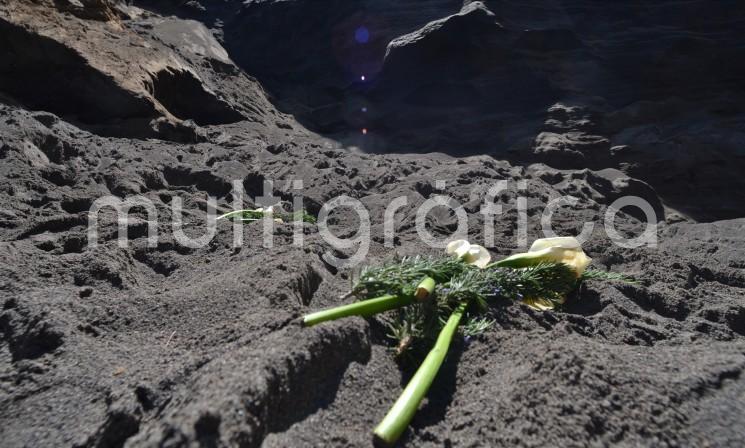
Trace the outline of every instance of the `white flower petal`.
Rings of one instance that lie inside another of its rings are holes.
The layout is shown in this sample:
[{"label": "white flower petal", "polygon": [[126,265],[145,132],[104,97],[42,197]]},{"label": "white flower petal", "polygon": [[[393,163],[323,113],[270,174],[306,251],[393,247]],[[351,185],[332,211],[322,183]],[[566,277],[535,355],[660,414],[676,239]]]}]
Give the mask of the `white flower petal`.
[{"label": "white flower petal", "polygon": [[517,254],[500,261],[498,265],[520,268],[534,265],[544,262],[552,262],[563,263],[568,266],[580,277],[592,260],[585,254],[575,237],[561,237],[559,238],[548,238],[536,240],[531,247],[529,252]]},{"label": "white flower petal", "polygon": [[538,298],[524,298],[522,302],[531,308],[536,310],[541,311],[551,310],[555,308],[555,304],[549,300]]},{"label": "white flower petal", "polygon": [[567,249],[581,249],[581,246],[577,239],[573,237],[556,237],[552,238],[544,238],[535,240],[531,246],[528,252],[533,252],[541,250],[552,247],[557,247]]},{"label": "white flower petal", "polygon": [[591,258],[587,256],[581,248],[572,248],[552,247],[540,253],[546,252],[548,253],[542,257],[547,261],[551,261],[563,263],[570,267],[576,274],[579,278],[591,262]]},{"label": "white flower petal", "polygon": [[466,256],[462,258],[469,264],[473,264],[481,269],[485,268],[491,260],[491,256],[487,249],[479,245],[471,245]]},{"label": "white flower petal", "polygon": [[471,245],[467,240],[456,240],[449,243],[446,248],[446,253],[451,255],[455,255],[456,257],[461,258],[468,253],[468,251]]}]

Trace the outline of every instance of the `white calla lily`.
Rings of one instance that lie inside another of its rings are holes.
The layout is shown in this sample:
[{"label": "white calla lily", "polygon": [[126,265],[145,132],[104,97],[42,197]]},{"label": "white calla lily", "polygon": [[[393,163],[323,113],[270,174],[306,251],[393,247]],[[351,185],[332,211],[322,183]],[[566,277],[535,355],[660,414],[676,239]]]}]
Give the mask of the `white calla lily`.
[{"label": "white calla lily", "polygon": [[446,252],[450,255],[454,255],[459,258],[466,254],[471,244],[466,240],[456,240],[449,243],[446,248]]},{"label": "white calla lily", "polygon": [[529,252],[537,251],[552,247],[558,247],[566,249],[581,249],[581,246],[578,240],[574,237],[554,237],[552,238],[543,238],[535,240],[531,246]]},{"label": "white calla lily", "polygon": [[[265,217],[269,218],[278,223],[284,223],[284,220],[280,217],[274,217],[275,211],[275,206],[271,206],[266,208],[261,207],[256,209],[252,209],[238,210],[227,213],[216,218],[218,220],[229,218],[236,218],[240,221],[247,222],[252,222],[257,221]],[[280,207],[278,213],[279,215],[282,211]],[[248,214],[248,217],[245,215]]]},{"label": "white calla lily", "polygon": [[540,238],[534,242],[528,252],[513,255],[495,264],[499,266],[514,267],[525,267],[534,265],[545,262],[557,262],[562,263],[570,267],[579,278],[582,275],[592,259],[585,254],[576,238],[572,237]]},{"label": "white calla lily", "polygon": [[446,252],[459,258],[465,262],[465,263],[474,265],[482,269],[486,267],[491,260],[491,256],[487,249],[482,246],[470,243],[466,240],[456,240],[451,242],[447,245]]}]

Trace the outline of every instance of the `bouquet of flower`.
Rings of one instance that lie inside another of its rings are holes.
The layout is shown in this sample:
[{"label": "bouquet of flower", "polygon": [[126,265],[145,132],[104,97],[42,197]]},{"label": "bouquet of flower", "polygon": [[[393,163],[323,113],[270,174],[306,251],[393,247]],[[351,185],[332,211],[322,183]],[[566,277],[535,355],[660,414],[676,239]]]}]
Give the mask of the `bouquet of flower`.
[{"label": "bouquet of flower", "polygon": [[292,213],[287,213],[276,207],[272,207],[252,209],[235,210],[217,217],[216,220],[229,219],[244,222],[252,222],[260,220],[264,218],[270,218],[279,223],[302,221],[303,222],[315,224],[317,219],[312,215],[303,210],[296,211]]},{"label": "bouquet of flower", "polygon": [[584,252],[576,239],[571,237],[537,239],[528,251],[491,263],[491,256],[485,248],[463,240],[453,241],[447,247],[448,256],[436,258],[414,257],[363,270],[358,280],[347,297],[354,296],[361,300],[354,303],[313,313],[303,317],[304,325],[309,326],[349,316],[369,316],[389,311],[385,316],[391,337],[397,339],[396,352],[400,356],[415,347],[431,344],[431,348],[397,401],[374,431],[376,442],[392,446],[405,430],[432,383],[445,358],[453,337],[459,329],[466,337],[485,332],[493,322],[484,316],[490,305],[499,300],[509,300],[523,303],[537,310],[550,310],[564,303],[568,294],[583,280],[601,279],[631,281],[623,275],[586,269],[591,260]]}]

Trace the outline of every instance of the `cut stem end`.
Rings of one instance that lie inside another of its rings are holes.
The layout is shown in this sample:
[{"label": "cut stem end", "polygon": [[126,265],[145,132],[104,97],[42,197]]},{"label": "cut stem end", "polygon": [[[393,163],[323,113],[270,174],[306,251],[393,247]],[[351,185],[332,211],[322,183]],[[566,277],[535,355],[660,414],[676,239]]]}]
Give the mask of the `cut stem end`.
[{"label": "cut stem end", "polygon": [[435,287],[435,280],[430,277],[425,277],[419,284],[416,289],[414,295],[417,301],[424,301],[430,297],[434,291]]},{"label": "cut stem end", "polygon": [[376,444],[387,446],[393,446],[408,426],[435,378],[443,362],[466,307],[466,302],[462,302],[451,315],[438,337],[437,341],[388,413],[374,431],[374,439]]}]

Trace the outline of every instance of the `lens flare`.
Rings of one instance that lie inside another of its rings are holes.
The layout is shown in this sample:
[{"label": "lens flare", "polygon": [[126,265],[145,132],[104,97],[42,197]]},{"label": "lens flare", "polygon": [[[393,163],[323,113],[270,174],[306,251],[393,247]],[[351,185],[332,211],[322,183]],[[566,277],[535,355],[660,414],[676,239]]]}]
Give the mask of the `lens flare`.
[{"label": "lens flare", "polygon": [[369,42],[370,35],[369,31],[366,27],[363,26],[359,27],[355,30],[355,39],[358,43],[363,44],[365,44]]}]

